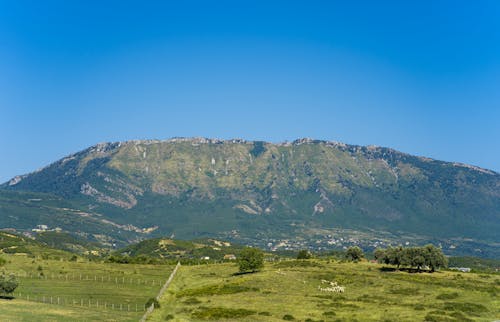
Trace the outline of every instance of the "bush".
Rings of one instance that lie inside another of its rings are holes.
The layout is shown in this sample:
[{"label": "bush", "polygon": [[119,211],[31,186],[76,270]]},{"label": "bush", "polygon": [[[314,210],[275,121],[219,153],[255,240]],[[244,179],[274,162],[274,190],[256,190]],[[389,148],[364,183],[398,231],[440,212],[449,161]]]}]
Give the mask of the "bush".
[{"label": "bush", "polygon": [[191,315],[198,319],[210,319],[214,320],[229,319],[236,319],[245,317],[256,313],[255,311],[244,309],[236,309],[220,307],[215,307],[209,308],[205,307],[201,307]]},{"label": "bush", "polygon": [[0,266],[2,266],[6,264],[7,262],[5,259],[0,257]]},{"label": "bush", "polygon": [[355,262],[357,262],[360,260],[364,257],[364,254],[360,247],[355,246],[353,247],[349,247],[346,252],[345,256],[347,260]]},{"label": "bush", "polygon": [[296,319],[290,314],[285,314],[282,319],[285,320],[289,321],[293,321]]},{"label": "bush", "polygon": [[160,308],[160,305],[157,299],[155,298],[149,298],[147,302],[146,303],[146,307],[151,307],[149,306],[154,305],[154,308]]},{"label": "bush", "polygon": [[298,252],[297,257],[298,260],[303,259],[308,259],[312,258],[312,254],[307,250],[302,250]]},{"label": "bush", "polygon": [[6,294],[9,295],[13,293],[14,291],[18,286],[18,282],[14,275],[6,276],[4,275],[6,274],[2,274],[1,276],[0,274],[0,293]]},{"label": "bush", "polygon": [[452,292],[454,293],[444,293],[440,294],[435,298],[437,299],[444,300],[448,300],[455,299],[459,297],[459,294],[456,292]]},{"label": "bush", "polygon": [[239,268],[239,272],[254,272],[258,270],[263,267],[264,263],[263,264],[264,255],[261,249],[255,248],[247,247],[242,250],[238,259]]}]

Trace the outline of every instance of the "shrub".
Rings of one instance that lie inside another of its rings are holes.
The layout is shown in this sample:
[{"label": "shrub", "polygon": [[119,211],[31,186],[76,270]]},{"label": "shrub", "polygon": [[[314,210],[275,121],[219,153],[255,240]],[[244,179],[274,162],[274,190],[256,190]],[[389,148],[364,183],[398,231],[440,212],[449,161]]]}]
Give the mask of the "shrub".
[{"label": "shrub", "polygon": [[192,317],[199,319],[210,319],[214,320],[227,319],[232,319],[241,318],[255,314],[256,314],[256,311],[249,310],[245,309],[236,309],[220,307],[215,307],[209,308],[205,307],[201,307],[193,313],[192,312]]},{"label": "shrub", "polygon": [[337,314],[333,311],[327,311],[322,314],[325,316],[334,316]]},{"label": "shrub", "polygon": [[312,258],[312,254],[307,250],[300,250],[297,255],[297,259],[299,260],[304,259],[308,259]]},{"label": "shrub", "polygon": [[489,311],[488,310],[484,305],[475,303],[467,303],[451,302],[448,302],[444,303],[444,310],[451,311],[461,311],[470,314],[474,314],[485,312]]},{"label": "shrub", "polygon": [[186,299],[184,302],[185,304],[190,305],[194,305],[202,303],[203,302],[194,297],[193,297]]},{"label": "shrub", "polygon": [[346,252],[345,256],[348,261],[358,262],[360,260],[364,257],[363,251],[359,247],[355,246],[353,247],[349,247]]},{"label": "shrub", "polygon": [[1,276],[0,274],[0,293],[6,294],[9,295],[13,293],[14,291],[18,286],[18,282],[14,275],[6,276],[4,275],[6,274],[2,274]]},{"label": "shrub", "polygon": [[459,297],[459,294],[456,292],[452,292],[454,293],[444,293],[440,294],[435,298],[442,300],[448,300],[455,299]]},{"label": "shrub", "polygon": [[254,272],[258,270],[263,267],[264,263],[263,264],[264,255],[261,249],[255,248],[247,247],[242,250],[238,259],[239,269],[240,272]]},{"label": "shrub", "polygon": [[285,320],[289,321],[293,321],[296,319],[290,314],[285,314],[282,319]]},{"label": "shrub", "polygon": [[149,298],[147,302],[146,303],[146,307],[151,307],[149,306],[154,305],[154,308],[160,308],[160,305],[157,299],[155,298]]}]

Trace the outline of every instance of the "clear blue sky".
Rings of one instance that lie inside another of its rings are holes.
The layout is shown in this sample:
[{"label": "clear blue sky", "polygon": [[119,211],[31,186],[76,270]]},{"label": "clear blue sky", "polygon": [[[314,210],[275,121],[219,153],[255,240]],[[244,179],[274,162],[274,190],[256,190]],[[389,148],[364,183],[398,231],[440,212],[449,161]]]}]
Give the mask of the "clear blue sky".
[{"label": "clear blue sky", "polygon": [[138,139],[163,139],[175,136],[194,136],[255,139],[275,142],[304,137],[342,141],[351,144],[388,146],[405,152],[444,160],[468,163],[500,171],[500,1],[207,1],[0,1],[0,181],[34,170],[67,155],[99,142]]}]

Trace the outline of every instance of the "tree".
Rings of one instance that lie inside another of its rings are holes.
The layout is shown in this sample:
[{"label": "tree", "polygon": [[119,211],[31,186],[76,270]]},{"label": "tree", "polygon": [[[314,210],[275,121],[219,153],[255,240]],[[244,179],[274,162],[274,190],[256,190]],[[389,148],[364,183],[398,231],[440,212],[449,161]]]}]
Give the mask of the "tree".
[{"label": "tree", "polygon": [[428,266],[432,272],[441,267],[447,267],[447,260],[441,250],[430,244],[423,247],[414,247],[404,248],[400,246],[395,248],[381,249],[377,249],[374,254],[375,257],[379,263],[395,265],[400,266],[416,267],[419,272],[424,266]]},{"label": "tree", "polygon": [[378,248],[373,252],[375,260],[379,263],[382,263],[389,264],[387,261],[387,250],[379,248]]},{"label": "tree", "polygon": [[312,254],[307,250],[300,250],[297,255],[297,259],[308,259],[312,258]]},{"label": "tree", "polygon": [[0,274],[0,293],[6,294],[9,295],[13,293],[14,291],[18,286],[18,282],[14,275],[6,276],[4,275],[6,274],[2,274],[1,276]]},{"label": "tree", "polygon": [[387,264],[396,265],[398,269],[403,263],[404,261],[404,250],[402,246],[401,246],[394,248],[390,247],[387,251]]},{"label": "tree", "polygon": [[264,263],[263,264],[264,255],[261,249],[249,247],[245,247],[241,252],[238,258],[239,270],[241,272],[254,272],[258,270],[263,267]]},{"label": "tree", "polygon": [[431,244],[429,244],[424,247],[423,248],[423,254],[425,261],[425,265],[427,265],[431,270],[431,272],[433,272],[437,269],[441,267],[446,267],[448,263],[447,264],[447,259],[442,252],[442,250],[438,248]]},{"label": "tree", "polygon": [[363,251],[357,246],[353,246],[355,247],[349,247],[346,252],[346,256],[345,254],[346,259],[350,261],[357,262],[363,258],[364,256]]}]

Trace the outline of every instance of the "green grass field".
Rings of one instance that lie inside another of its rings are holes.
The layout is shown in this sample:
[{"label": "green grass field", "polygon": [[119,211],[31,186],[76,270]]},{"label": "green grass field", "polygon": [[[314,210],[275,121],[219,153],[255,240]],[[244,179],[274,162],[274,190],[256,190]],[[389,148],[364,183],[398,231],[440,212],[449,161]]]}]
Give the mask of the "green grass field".
[{"label": "green grass field", "polygon": [[[498,298],[500,285],[500,274],[488,274],[460,273],[446,271],[433,273],[411,273],[396,271],[385,271],[382,265],[365,262],[355,264],[314,260],[305,262],[295,261],[287,261],[266,265],[262,271],[254,274],[233,275],[237,270],[236,264],[221,264],[181,267],[169,289],[161,301],[161,308],[155,311],[148,321],[202,321],[206,320],[223,321],[342,321],[492,321],[500,318],[500,302]],[[345,288],[345,293],[336,293],[320,291],[317,286],[326,287],[322,280],[334,281]]]},{"label": "green grass field", "polygon": [[0,300],[0,312],[2,312],[2,321],[75,321],[136,321],[142,316],[145,304],[149,298],[155,297],[161,287],[169,276],[174,267],[167,265],[146,265],[101,263],[95,262],[77,262],[54,260],[43,260],[15,255],[1,255],[9,262],[0,269],[8,273],[14,273],[19,278],[19,285],[14,294],[16,299],[10,300]]}]

